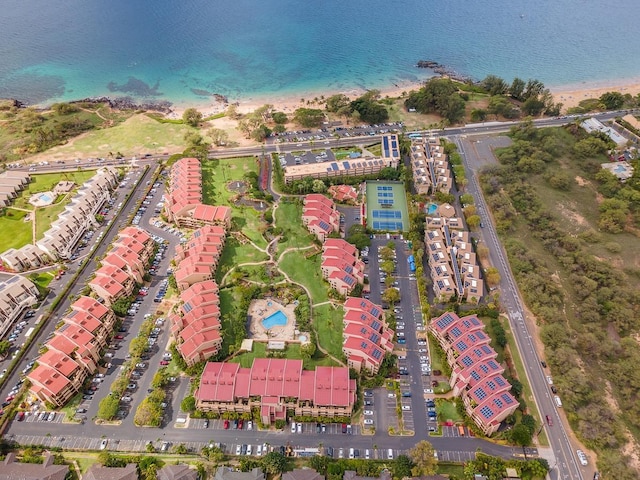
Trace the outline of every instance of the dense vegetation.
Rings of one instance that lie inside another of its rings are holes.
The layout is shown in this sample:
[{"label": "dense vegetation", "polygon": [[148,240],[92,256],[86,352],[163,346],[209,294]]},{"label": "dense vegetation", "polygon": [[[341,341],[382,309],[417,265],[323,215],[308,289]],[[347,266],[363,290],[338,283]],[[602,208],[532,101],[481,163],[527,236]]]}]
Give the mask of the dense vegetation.
[{"label": "dense vegetation", "polygon": [[[640,376],[636,365],[640,362],[640,347],[635,339],[640,326],[640,296],[638,292],[640,268],[627,260],[637,255],[636,229],[640,224],[640,164],[635,160],[635,176],[623,185],[598,165],[607,161],[608,140],[592,135],[573,125],[563,129],[535,129],[529,121],[511,130],[512,146],[496,151],[501,165],[486,170],[481,177],[481,182],[506,248],[515,275],[526,302],[538,319],[546,356],[570,422],[585,444],[599,452],[599,467],[609,478],[624,479],[637,478],[637,471],[632,471],[623,452],[629,433],[636,436],[640,425]],[[564,202],[573,201],[573,196],[580,196],[584,216],[598,209],[598,216],[592,219],[598,230],[590,226],[588,219],[580,219],[579,228],[552,212],[562,213]],[[604,240],[613,236],[630,249],[620,256],[621,244]],[[594,191],[588,190],[585,182],[595,186]],[[577,178],[581,179],[580,192],[576,188]]]},{"label": "dense vegetation", "polygon": [[21,108],[12,101],[0,101],[0,162],[13,161],[28,155],[44,151],[54,146],[66,143],[69,139],[92,129],[107,126],[112,126],[130,116],[131,112],[113,112],[105,104],[65,103],[56,103],[48,110],[40,110],[33,108]]}]

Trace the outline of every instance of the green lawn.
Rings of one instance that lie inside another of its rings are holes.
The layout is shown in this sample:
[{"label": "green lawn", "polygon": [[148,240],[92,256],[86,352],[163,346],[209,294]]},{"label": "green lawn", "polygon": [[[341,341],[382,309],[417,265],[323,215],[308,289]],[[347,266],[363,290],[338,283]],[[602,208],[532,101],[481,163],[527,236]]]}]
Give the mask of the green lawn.
[{"label": "green lawn", "polygon": [[112,153],[119,152],[126,156],[149,153],[180,152],[185,150],[184,133],[191,130],[190,126],[162,123],[144,114],[136,114],[115,127],[101,129],[88,132],[63,145],[47,150],[46,154],[54,158],[66,159],[80,157],[105,157]]},{"label": "green lawn", "polygon": [[30,210],[34,208],[28,201],[31,195],[35,193],[43,192],[52,190],[60,181],[71,181],[75,182],[77,186],[81,186],[90,178],[96,174],[96,170],[84,170],[82,171],[72,171],[61,173],[37,174],[31,176],[31,181],[15,200],[13,206]]},{"label": "green lawn", "polygon": [[463,418],[459,414],[454,403],[455,400],[451,401],[443,399],[436,399],[436,411],[441,421],[451,420],[454,422],[462,422]]},{"label": "green lawn", "polygon": [[269,259],[265,253],[259,251],[249,243],[242,245],[236,239],[229,237],[226,242],[222,254],[216,273],[216,277],[217,281],[220,281],[226,272],[236,265],[249,262],[258,262]]},{"label": "green lawn", "polygon": [[336,308],[329,304],[313,307],[313,322],[317,335],[318,341],[322,347],[337,358],[342,358],[342,342],[343,318],[344,312],[342,307]]},{"label": "green lawn", "polygon": [[28,212],[7,208],[5,214],[0,217],[0,251],[5,251],[11,248],[19,248],[27,244],[32,242],[32,223],[23,221]]},{"label": "green lawn", "polygon": [[263,264],[264,265],[252,265],[244,266],[236,268],[235,272],[241,273],[244,278],[257,282],[261,282],[267,284],[271,284],[279,282],[284,280],[284,276],[283,276],[276,271],[274,271],[275,275],[270,277],[267,272],[267,265]]},{"label": "green lawn", "polygon": [[[240,354],[229,361],[233,363],[240,363],[242,367],[247,368],[251,366],[255,358],[267,358],[266,343],[254,342],[252,351]],[[315,358],[305,359],[303,363],[305,369],[312,369],[318,366],[338,366],[330,357],[323,357]],[[291,359],[302,359],[300,352],[300,344],[289,344],[286,349],[284,358]]]},{"label": "green lawn", "polygon": [[36,224],[36,240],[43,238],[44,234],[50,227],[52,222],[55,221],[64,210],[66,205],[70,202],[70,197],[67,197],[67,199],[58,203],[50,205],[51,206],[37,208],[35,212]]},{"label": "green lawn", "polygon": [[341,160],[349,157],[351,153],[362,153],[362,149],[354,146],[355,147],[346,147],[334,149],[332,150],[335,156],[336,160]]},{"label": "green lawn", "polygon": [[258,172],[258,164],[255,157],[239,157],[227,159],[213,160],[202,163],[203,203],[214,205],[226,205],[232,207],[232,222],[234,230],[240,231],[255,243],[263,249],[268,244],[262,235],[262,230],[265,226],[261,219],[261,213],[249,206],[235,206],[231,200],[238,194],[227,187],[231,182],[244,180],[244,175],[250,172]]},{"label": "green lawn", "polygon": [[323,281],[321,271],[321,256],[317,254],[309,258],[305,258],[304,252],[292,251],[282,256],[279,267],[288,275],[290,279],[306,286],[310,292],[312,299],[312,304],[324,302],[328,300],[328,285]]},{"label": "green lawn", "polygon": [[29,275],[29,280],[38,285],[42,289],[47,288],[49,284],[53,279],[55,275],[54,271],[50,271],[35,273]]},{"label": "green lawn", "polygon": [[439,462],[437,468],[437,473],[441,475],[446,475],[452,478],[457,478],[461,479],[464,478],[464,469],[463,465],[449,463]]},{"label": "green lawn", "polygon": [[276,210],[275,223],[277,227],[282,229],[282,237],[277,250],[279,254],[288,248],[297,248],[306,247],[313,244],[313,237],[306,228],[302,225],[302,204],[281,202]]}]

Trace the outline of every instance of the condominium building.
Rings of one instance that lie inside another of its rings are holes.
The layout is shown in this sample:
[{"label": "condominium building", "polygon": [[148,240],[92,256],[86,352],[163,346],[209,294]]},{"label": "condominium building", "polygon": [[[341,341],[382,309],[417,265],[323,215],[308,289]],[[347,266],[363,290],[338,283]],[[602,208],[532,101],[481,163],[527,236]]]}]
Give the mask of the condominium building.
[{"label": "condominium building", "polygon": [[314,178],[321,179],[325,178],[372,175],[378,173],[385,168],[397,168],[400,160],[400,153],[399,142],[397,134],[389,134],[383,136],[381,141],[382,151],[380,157],[365,157],[347,158],[339,161],[314,163],[288,166],[284,167],[284,175],[285,183],[289,184],[297,180],[303,180],[307,178]]},{"label": "condominium building", "polygon": [[347,295],[352,292],[356,285],[364,283],[364,263],[359,257],[357,249],[351,244],[341,239],[328,238],[323,242],[322,263],[321,267],[323,278],[328,281],[332,288],[342,295]]},{"label": "condominium building", "polygon": [[340,214],[336,209],[334,202],[326,196],[319,194],[310,194],[305,196],[302,217],[302,222],[305,227],[321,241],[327,239],[330,234],[334,232],[338,232],[340,227]]},{"label": "condominium building", "polygon": [[484,330],[484,324],[474,315],[459,318],[454,312],[448,312],[432,320],[429,328],[444,350],[452,370],[450,382],[454,395],[461,397],[466,410],[470,417],[485,434],[490,435],[498,430],[501,422],[518,408],[519,404],[510,392],[512,386],[503,376],[504,369],[496,360],[497,354],[490,344],[490,339]]},{"label": "condominium building", "polygon": [[255,408],[259,409],[262,422],[268,425],[277,420],[286,420],[288,415],[337,418],[350,416],[355,402],[356,394],[356,381],[349,378],[349,369],[345,367],[329,367],[319,366],[314,370],[303,370],[303,360],[261,358],[254,360],[251,368],[243,368],[239,364],[218,362],[209,362],[205,367],[195,394],[197,408],[201,411],[221,414],[226,412],[249,413]]},{"label": "condominium building", "polygon": [[176,268],[174,274],[179,291],[189,288],[193,284],[213,279],[224,244],[225,240],[225,232],[223,228],[219,226],[205,226],[193,232],[189,240],[182,245],[177,246],[174,258],[176,264]]},{"label": "condominium building", "polygon": [[349,297],[344,304],[343,331],[343,352],[347,359],[348,366],[358,371],[364,369],[373,376],[378,372],[386,354],[392,352],[394,347],[393,341],[394,331],[389,328],[386,322],[383,309],[379,306],[366,299],[354,297]]},{"label": "condominium building", "polygon": [[469,232],[450,228],[453,223],[443,218],[441,222],[430,221],[425,229],[425,248],[428,259],[430,271],[434,292],[437,297],[447,299],[456,294],[460,300],[478,303],[484,293],[484,285],[473,247],[470,241]]},{"label": "condominium building", "polygon": [[179,227],[194,228],[205,225],[220,225],[226,228],[230,228],[231,218],[231,207],[206,205],[202,203],[202,178],[200,161],[195,158],[183,158],[172,166],[168,189],[164,197],[164,210],[167,217]]},{"label": "condominium building", "polygon": [[410,156],[414,186],[418,194],[431,194],[438,192],[449,193],[452,186],[452,177],[448,161],[444,152],[444,148],[440,145],[440,140],[436,137],[422,137],[413,139],[410,151]]},{"label": "condominium building", "polygon": [[39,293],[37,287],[29,280],[18,275],[14,275],[0,282],[0,336],[3,336],[20,317],[33,305],[37,303]]}]

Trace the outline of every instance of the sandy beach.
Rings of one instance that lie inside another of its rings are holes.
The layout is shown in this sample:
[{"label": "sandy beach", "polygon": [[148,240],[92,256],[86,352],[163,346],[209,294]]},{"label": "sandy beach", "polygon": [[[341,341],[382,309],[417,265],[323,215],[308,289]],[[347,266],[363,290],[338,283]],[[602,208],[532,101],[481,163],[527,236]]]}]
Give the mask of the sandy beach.
[{"label": "sandy beach", "polygon": [[[367,89],[353,89],[342,91],[320,91],[298,92],[294,94],[284,95],[279,94],[260,96],[249,96],[245,98],[229,98],[229,103],[238,103],[238,113],[249,113],[266,104],[272,104],[277,110],[292,114],[296,109],[303,107],[316,108],[325,108],[319,103],[315,103],[313,99],[327,98],[336,94],[346,94],[349,98],[354,99],[366,93]],[[193,107],[202,112],[205,117],[223,112],[226,107],[224,103],[212,100],[210,101],[204,100],[203,102],[179,104],[174,104],[171,113],[166,116],[170,118],[180,118],[185,109]],[[378,88],[382,98],[387,97],[394,98],[421,87],[424,81],[418,82],[404,82],[384,87]]]},{"label": "sandy beach", "polygon": [[565,111],[569,108],[578,106],[579,102],[586,99],[599,98],[602,94],[612,91],[617,91],[623,94],[630,94],[633,96],[640,94],[640,78],[625,80],[615,80],[599,82],[586,82],[578,84],[554,87],[549,87],[554,97],[555,101],[563,103],[563,110]]},{"label": "sandy beach", "polygon": [[[278,110],[288,113],[292,113],[298,108],[304,107],[315,108],[323,108],[320,103],[316,103],[313,99],[327,98],[335,94],[343,93],[353,100],[368,90],[355,88],[344,91],[319,91],[299,92],[286,95],[279,94],[259,96],[250,96],[242,98],[229,98],[229,103],[238,103],[238,113],[249,113],[266,104],[271,104]],[[640,94],[640,79],[636,79],[594,82],[548,87],[552,93],[556,102],[562,102],[564,112],[569,108],[578,106],[579,102],[586,99],[597,98],[608,91],[618,91],[624,94],[630,94],[634,96]],[[226,108],[225,104],[212,99],[199,102],[175,104],[171,113],[167,114],[167,118],[180,118],[185,109],[193,107],[201,111],[205,117],[224,112]],[[419,89],[424,81],[418,82],[406,82],[379,88],[382,97],[399,97],[404,93]]]}]

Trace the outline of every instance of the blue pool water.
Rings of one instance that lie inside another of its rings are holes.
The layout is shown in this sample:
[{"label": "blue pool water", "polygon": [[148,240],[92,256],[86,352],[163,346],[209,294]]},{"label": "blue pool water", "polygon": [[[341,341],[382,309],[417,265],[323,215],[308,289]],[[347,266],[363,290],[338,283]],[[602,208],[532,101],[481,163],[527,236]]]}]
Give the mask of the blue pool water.
[{"label": "blue pool water", "polygon": [[427,213],[430,215],[435,213],[438,207],[436,204],[435,204],[432,203],[427,206]]},{"label": "blue pool water", "polygon": [[287,316],[281,311],[279,310],[262,320],[262,324],[266,329],[270,329],[275,326],[283,326],[287,324]]},{"label": "blue pool water", "polygon": [[53,202],[53,201],[52,197],[45,193],[44,193],[39,196],[39,199],[43,202],[49,203]]}]

